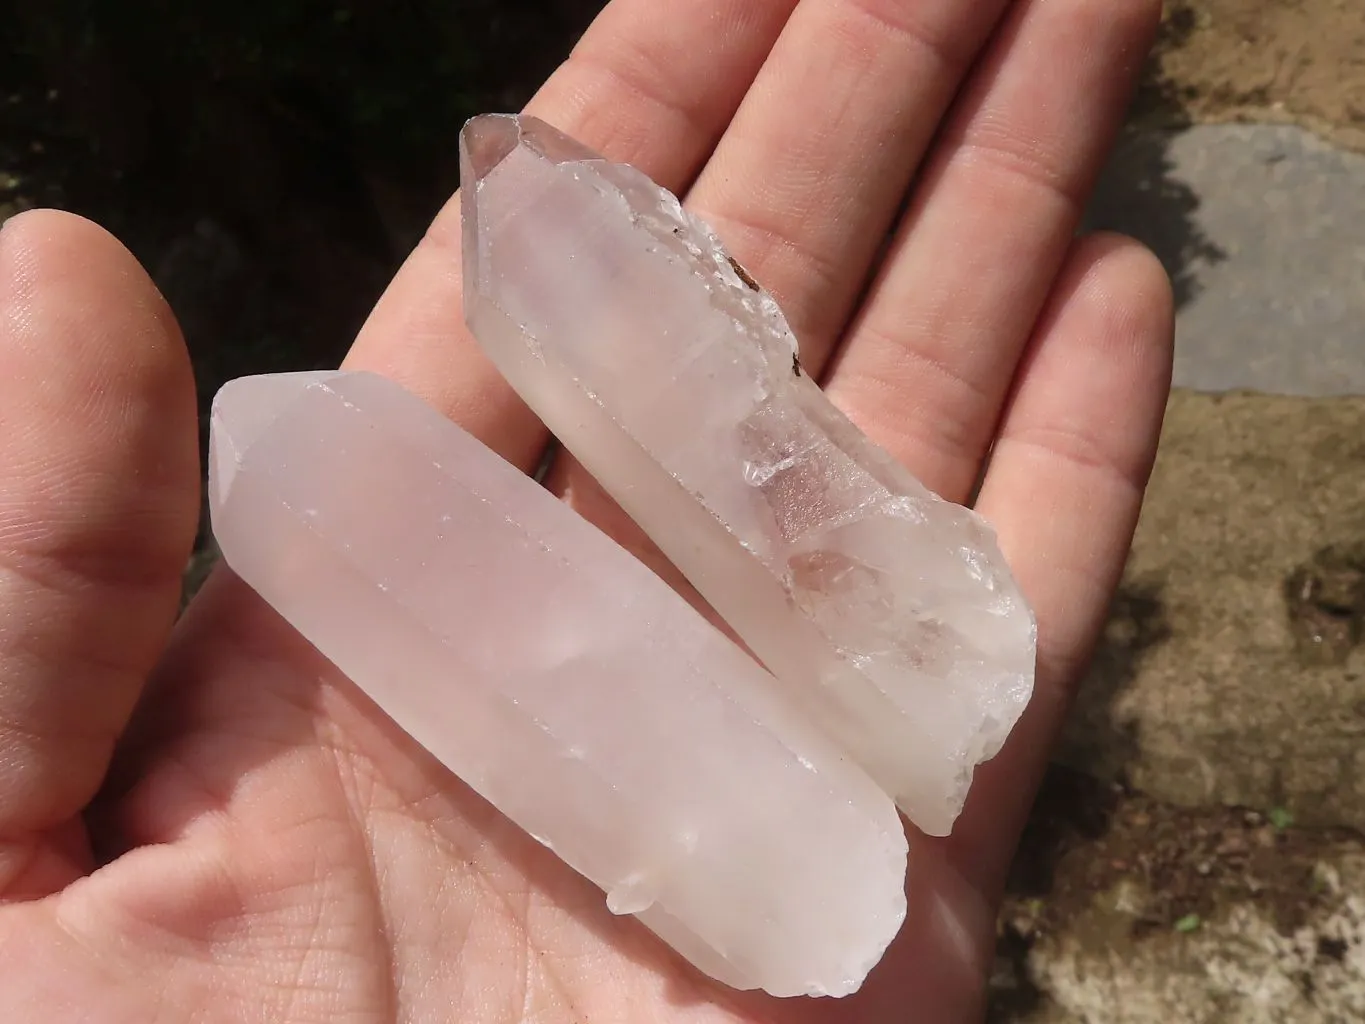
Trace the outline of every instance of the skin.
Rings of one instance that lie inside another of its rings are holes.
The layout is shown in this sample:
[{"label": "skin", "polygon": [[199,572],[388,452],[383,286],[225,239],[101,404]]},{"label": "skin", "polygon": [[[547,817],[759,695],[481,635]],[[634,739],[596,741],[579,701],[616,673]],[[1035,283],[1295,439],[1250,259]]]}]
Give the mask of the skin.
[{"label": "skin", "polygon": [[[967,810],[950,839],[912,838],[908,925],[859,993],[846,1000],[776,1000],[708,984],[450,776],[402,735],[229,573],[220,571],[174,630],[179,577],[196,525],[198,494],[194,385],[174,318],[133,258],[97,226],[58,212],[29,212],[0,230],[0,985],[0,1020],[202,1021],[721,1022],[955,1022],[979,1019],[1003,878],[1061,720],[1117,583],[1154,452],[1169,381],[1172,334],[1170,287],[1154,258],[1130,240],[1072,235],[1157,23],[1157,0],[615,0],[532,102],[532,111],[685,195],[789,312],[807,370],[861,427],[943,495],[965,501],[974,489],[1039,617],[1038,692],[1003,753],[980,770]],[[461,324],[458,196],[391,282],[347,360],[409,385],[522,468],[535,467],[547,436],[478,352]],[[673,580],[657,555],[570,458],[557,459],[547,484]]]}]

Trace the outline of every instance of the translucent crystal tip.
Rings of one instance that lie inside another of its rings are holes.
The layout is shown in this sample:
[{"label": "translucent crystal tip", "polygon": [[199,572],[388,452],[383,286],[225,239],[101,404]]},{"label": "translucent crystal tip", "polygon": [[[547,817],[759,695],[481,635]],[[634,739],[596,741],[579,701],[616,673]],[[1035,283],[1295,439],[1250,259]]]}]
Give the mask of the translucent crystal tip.
[{"label": "translucent crystal tip", "polygon": [[273,423],[306,388],[326,382],[340,376],[340,371],[324,370],[249,376],[228,381],[214,397],[211,414],[212,433],[209,464],[211,497],[225,501],[237,468],[248,451]]},{"label": "translucent crystal tip", "polygon": [[517,145],[521,139],[520,119],[516,115],[504,114],[484,114],[471,118],[464,126],[460,135],[460,156],[462,184],[466,187],[474,185],[488,175]]},{"label": "translucent crystal tip", "polygon": [[461,131],[460,147],[462,187],[476,186],[520,145],[553,165],[603,159],[600,154],[541,119],[529,115],[483,114],[470,119]]}]

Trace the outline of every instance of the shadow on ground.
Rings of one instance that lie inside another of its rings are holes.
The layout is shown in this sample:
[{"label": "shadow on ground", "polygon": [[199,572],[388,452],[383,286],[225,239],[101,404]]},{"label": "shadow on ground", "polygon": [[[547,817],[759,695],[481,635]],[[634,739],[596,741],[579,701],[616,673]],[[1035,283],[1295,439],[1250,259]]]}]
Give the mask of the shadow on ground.
[{"label": "shadow on ground", "polygon": [[[1145,655],[1170,635],[1159,583],[1128,581],[1115,597],[1107,625],[1075,707],[1068,742],[1077,748],[1069,752],[1081,763],[1101,765],[1105,778],[1124,780],[1126,766],[1137,752],[1135,727],[1115,720],[1114,704],[1134,679]],[[1107,783],[1068,768],[1053,766],[1045,778],[1018,849],[1007,885],[1007,904],[1022,909],[1025,917],[1037,918],[1048,908],[1055,923],[1059,892],[1057,874],[1064,857],[1105,839],[1126,793],[1123,783]],[[994,1024],[1022,1021],[1042,1006],[1045,999],[1031,979],[1027,958],[1036,936],[1032,921],[1020,924],[1007,913],[1002,920],[990,993],[990,1021]],[[1076,899],[1062,901],[1072,913]]]},{"label": "shadow on ground", "polygon": [[1106,625],[1086,676],[1079,689],[1061,749],[1061,759],[1067,763],[1087,766],[1101,778],[1128,781],[1128,768],[1139,749],[1135,723],[1125,720],[1118,708],[1119,701],[1137,677],[1145,657],[1171,635],[1159,580],[1124,580],[1112,603]]},{"label": "shadow on ground", "polygon": [[1087,217],[1090,229],[1122,232],[1146,244],[1161,260],[1171,279],[1177,309],[1182,308],[1199,295],[1199,266],[1223,261],[1227,255],[1200,230],[1196,217],[1200,202],[1196,193],[1175,175],[1168,149],[1175,129],[1133,131],[1121,141],[1113,160],[1102,175]]},{"label": "shadow on ground", "polygon": [[1195,97],[1162,71],[1162,58],[1186,44],[1196,27],[1196,11],[1189,3],[1178,0],[1170,6],[1152,57],[1148,62],[1126,130],[1099,181],[1086,216],[1087,229],[1117,231],[1141,240],[1160,258],[1172,280],[1177,308],[1183,307],[1199,294],[1198,266],[1226,259],[1226,255],[1199,227],[1197,215],[1201,199],[1176,173],[1168,151],[1173,136],[1193,124],[1187,104]]},{"label": "shadow on ground", "polygon": [[[1058,866],[1068,853],[1107,834],[1122,791],[1071,770],[1055,767],[1048,772],[1037,799],[1008,880],[1008,900],[1039,915],[1056,888]],[[1025,1020],[1045,1003],[1044,995],[1033,982],[1027,961],[1034,937],[1032,930],[1005,919],[1000,930],[991,987],[988,1022],[995,1024]]]}]

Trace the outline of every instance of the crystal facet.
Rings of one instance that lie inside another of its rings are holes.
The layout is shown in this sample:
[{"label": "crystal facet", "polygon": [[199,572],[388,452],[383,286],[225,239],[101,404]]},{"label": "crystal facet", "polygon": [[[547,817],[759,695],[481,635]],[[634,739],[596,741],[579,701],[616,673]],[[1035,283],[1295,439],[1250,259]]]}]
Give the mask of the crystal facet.
[{"label": "crystal facet", "polygon": [[713,232],[641,172],[603,159],[534,117],[488,115],[471,120],[462,134],[465,306],[469,327],[505,377],[787,688],[795,701],[872,774],[923,831],[946,835],[962,808],[975,766],[997,752],[1031,695],[1035,654],[1035,622],[983,518],[939,498],[857,430],[801,370],[795,339],[775,301],[726,252]]},{"label": "crystal facet", "polygon": [[891,800],[822,733],[783,701],[767,674],[630,554],[398,384],[368,374],[327,372],[244,378],[222,388],[212,411],[210,500],[215,533],[227,563],[413,737],[484,797],[605,891],[613,912],[634,914],[699,968],[736,987],[761,987],[774,994],[845,994],[857,988],[904,918],[905,835]]}]

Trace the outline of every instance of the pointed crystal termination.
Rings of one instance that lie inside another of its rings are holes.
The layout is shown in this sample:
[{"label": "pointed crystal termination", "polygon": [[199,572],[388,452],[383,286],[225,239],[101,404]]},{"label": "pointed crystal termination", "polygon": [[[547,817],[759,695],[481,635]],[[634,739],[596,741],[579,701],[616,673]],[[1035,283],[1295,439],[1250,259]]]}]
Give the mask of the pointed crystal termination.
[{"label": "pointed crystal termination", "polygon": [[794,337],[776,303],[727,254],[713,232],[635,168],[607,161],[533,117],[489,115],[472,120],[462,132],[465,310],[471,330],[510,383],[690,580],[803,707],[861,762],[919,827],[932,834],[947,834],[963,805],[976,764],[996,754],[1031,695],[1035,653],[1035,621],[983,519],[936,497],[855,428],[800,369]]},{"label": "pointed crystal termination", "polygon": [[313,373],[244,378],[222,388],[212,410],[210,502],[215,532],[228,564],[414,738],[483,796],[604,890],[613,912],[634,914],[701,969],[728,984],[782,995],[851,993],[880,957],[904,918],[905,835],[890,799],[819,732],[774,696],[762,670],[638,561],[518,471],[400,386],[369,374]]}]

